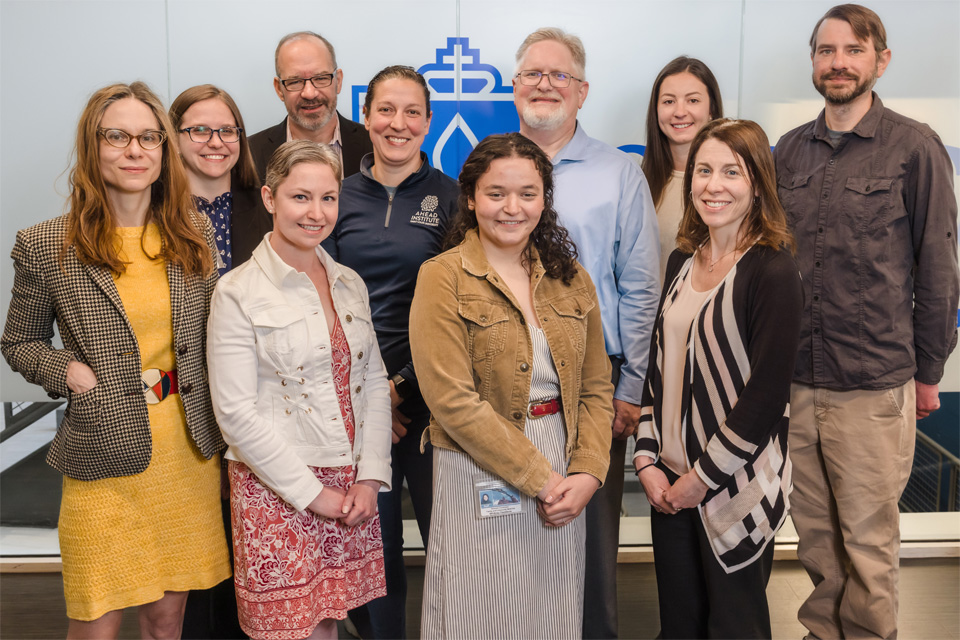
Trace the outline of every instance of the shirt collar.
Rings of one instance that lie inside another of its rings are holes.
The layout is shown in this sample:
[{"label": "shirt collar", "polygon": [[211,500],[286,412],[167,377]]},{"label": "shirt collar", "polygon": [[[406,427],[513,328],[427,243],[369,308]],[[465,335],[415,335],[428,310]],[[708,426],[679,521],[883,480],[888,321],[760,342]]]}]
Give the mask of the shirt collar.
[{"label": "shirt collar", "polygon": [[590,139],[577,120],[575,133],[569,142],[555,155],[552,161],[554,166],[558,165],[562,162],[580,162],[587,159]]},{"label": "shirt collar", "polygon": [[[468,230],[460,246],[461,264],[465,271],[477,277],[486,277],[495,272],[487,259],[485,252],[479,238],[478,230],[474,228]],[[535,247],[531,247],[533,262],[533,274],[545,272]]]},{"label": "shirt collar", "polygon": [[[413,182],[426,175],[430,168],[427,155],[422,149],[420,153],[421,164],[419,168],[402,181],[398,187],[406,185]],[[375,163],[375,157],[373,152],[369,152],[362,157],[360,167],[360,172],[364,177],[369,179],[378,184],[380,184],[372,174],[372,168]]]},{"label": "shirt collar", "polygon": [[[336,111],[333,116],[335,119],[335,128],[333,136],[330,143],[338,152],[342,147],[341,132],[340,127],[339,115]],[[294,141],[294,139],[290,130],[289,117],[285,119],[286,137],[286,142]]]},{"label": "shirt collar", "polygon": [[[879,97],[875,92],[871,92],[872,98],[872,104],[869,110],[861,119],[852,130],[852,132],[862,138],[870,139],[874,137],[881,122],[884,110],[883,103]],[[814,125],[813,138],[820,140],[828,141],[828,133],[825,118],[825,108],[819,115]]]},{"label": "shirt collar", "polygon": [[[342,140],[341,137],[340,118],[338,112],[334,112],[335,124],[335,128],[333,136],[329,145],[336,151],[341,162],[341,181],[345,176],[345,169],[343,165]],[[285,118],[286,136],[286,143],[293,140],[289,122],[289,117]]]},{"label": "shirt collar", "polygon": [[[273,231],[266,234],[261,242],[254,251],[253,257],[272,284],[278,288],[283,288],[285,283],[292,278],[301,278],[305,276],[283,261],[270,244]],[[329,284],[332,286],[337,280],[341,279],[345,282],[353,280],[353,275],[341,269],[339,264],[329,256],[329,255],[319,244],[315,250],[326,271]]]}]

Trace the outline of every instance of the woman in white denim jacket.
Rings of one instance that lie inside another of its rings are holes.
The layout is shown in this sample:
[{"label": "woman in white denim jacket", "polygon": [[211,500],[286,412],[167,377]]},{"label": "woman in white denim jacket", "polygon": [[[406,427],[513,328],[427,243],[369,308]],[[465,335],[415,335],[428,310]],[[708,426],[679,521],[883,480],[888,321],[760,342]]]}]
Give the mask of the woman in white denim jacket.
[{"label": "woman in white denim jacket", "polygon": [[337,154],[327,146],[302,141],[283,144],[270,161],[263,201],[274,218],[274,229],[254,251],[252,259],[222,278],[214,295],[208,327],[208,360],[212,401],[228,450],[235,552],[235,578],[241,626],[250,637],[336,637],[335,620],[345,618],[347,611],[385,594],[380,526],[376,513],[376,494],[390,485],[391,416],[388,383],[373,329],[366,287],[355,272],[336,263],[319,245],[336,223],[341,171]]}]

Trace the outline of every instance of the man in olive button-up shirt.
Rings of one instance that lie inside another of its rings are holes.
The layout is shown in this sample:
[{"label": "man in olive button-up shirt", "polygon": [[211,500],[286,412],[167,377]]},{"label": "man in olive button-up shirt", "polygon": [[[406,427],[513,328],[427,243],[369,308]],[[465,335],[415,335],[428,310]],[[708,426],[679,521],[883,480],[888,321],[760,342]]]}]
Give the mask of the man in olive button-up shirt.
[{"label": "man in olive button-up shirt", "polygon": [[898,502],[912,467],[916,420],[939,408],[938,387],[947,358],[955,345],[958,300],[957,209],[951,162],[937,134],[927,126],[888,110],[871,90],[891,60],[884,28],[875,12],[857,5],[842,5],[827,11],[810,37],[814,85],[826,100],[819,118],[784,135],[775,152],[780,197],[795,235],[806,303],[791,401],[790,448],[794,469],[791,513],[799,535],[798,556],[814,582],[814,591],[799,610],[799,619],[815,638],[896,637],[899,548]]}]

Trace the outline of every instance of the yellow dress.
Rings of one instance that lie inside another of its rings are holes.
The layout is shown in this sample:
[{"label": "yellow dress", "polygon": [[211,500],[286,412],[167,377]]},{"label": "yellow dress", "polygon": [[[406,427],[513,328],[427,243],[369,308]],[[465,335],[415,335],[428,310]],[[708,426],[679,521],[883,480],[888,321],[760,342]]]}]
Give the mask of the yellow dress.
[{"label": "yellow dress", "polygon": [[[166,592],[209,588],[232,576],[221,515],[219,455],[207,461],[190,438],[180,395],[171,395],[157,404],[147,404],[154,451],[148,468],[142,474],[84,482],[64,477],[59,527],[67,616],[79,620],[95,620],[107,612],[159,600]],[[141,227],[117,229],[123,244],[122,256],[128,263],[126,272],[114,280],[139,345],[143,369],[158,368],[168,371],[175,367],[169,286],[164,259],[150,260],[140,247]],[[158,255],[161,246],[158,227],[149,224],[144,244],[150,255]]]}]

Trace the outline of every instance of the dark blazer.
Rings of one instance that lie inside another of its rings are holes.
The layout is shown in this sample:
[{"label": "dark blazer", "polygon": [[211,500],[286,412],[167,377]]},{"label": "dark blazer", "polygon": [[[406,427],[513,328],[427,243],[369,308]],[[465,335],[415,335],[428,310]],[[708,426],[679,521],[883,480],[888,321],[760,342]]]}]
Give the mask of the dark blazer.
[{"label": "dark blazer", "polygon": [[[151,429],[141,379],[142,366],[138,343],[109,270],[80,263],[73,246],[67,250],[61,267],[59,256],[66,230],[66,215],[18,232],[12,254],[15,270],[12,297],[0,348],[9,365],[31,383],[40,384],[51,398],[67,397],[69,405],[48,453],[47,462],[65,475],[82,481],[139,474],[149,466],[152,453]],[[167,263],[179,390],[191,437],[207,459],[225,449],[210,401],[205,353],[206,323],[217,275],[215,270],[205,279],[186,275],[178,265]],[[73,394],[66,385],[66,368],[71,359],[88,364],[97,376],[98,384],[86,393]],[[192,211],[193,220],[204,228],[207,242],[213,252],[213,230],[205,216]],[[58,349],[52,345],[54,319],[65,347]]]},{"label": "dark blazer", "polygon": [[272,230],[273,226],[272,218],[263,205],[259,188],[241,189],[232,190],[233,200],[231,219],[232,265],[235,268],[250,259],[254,250],[260,243],[266,233]]},{"label": "dark blazer", "polygon": [[[344,177],[348,177],[360,171],[361,160],[365,154],[373,151],[372,144],[368,133],[363,125],[347,119],[338,113],[343,156]],[[261,183],[265,181],[266,168],[272,155],[280,145],[286,142],[286,134],[287,118],[279,124],[268,128],[255,134],[249,138],[249,144]]]}]

